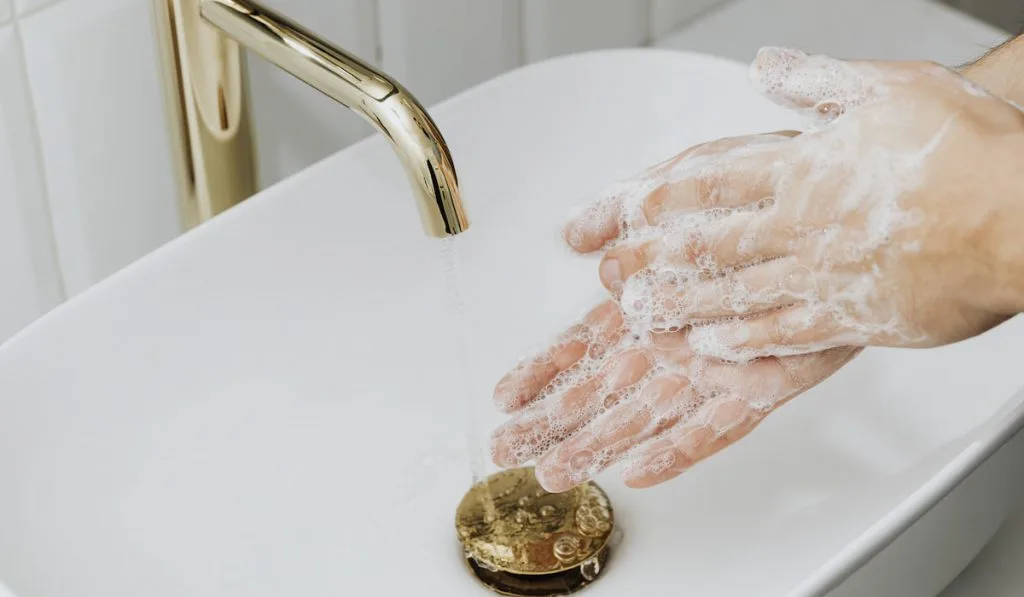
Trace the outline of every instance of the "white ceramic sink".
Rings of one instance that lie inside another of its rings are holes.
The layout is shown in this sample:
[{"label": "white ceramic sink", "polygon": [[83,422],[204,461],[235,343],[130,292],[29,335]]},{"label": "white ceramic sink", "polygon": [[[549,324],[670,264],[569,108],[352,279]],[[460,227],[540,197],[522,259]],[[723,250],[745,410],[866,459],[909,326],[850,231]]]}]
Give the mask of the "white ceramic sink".
[{"label": "white ceramic sink", "polygon": [[[318,164],[164,247],[53,312],[0,349],[0,579],[16,597],[333,597],[353,595],[486,596],[464,569],[454,531],[454,511],[470,480],[455,341],[437,240],[424,236],[400,165],[377,136]],[[833,377],[771,417],[748,438],[672,482],[644,492],[623,488],[614,470],[597,479],[611,496],[625,537],[602,580],[586,591],[592,597],[628,595],[761,596],[792,595],[934,595],[982,547],[1024,485],[1020,406],[1022,321],[1016,320],[970,342],[931,351],[869,350]],[[593,262],[563,250],[558,230],[566,214],[590,192],[703,140],[800,124],[747,87],[746,66],[699,55],[653,50],[620,50],[561,58],[505,75],[432,110],[453,151],[473,226],[461,239],[465,288],[475,339],[473,389],[485,416],[483,435],[502,420],[489,406],[492,385],[518,358],[540,345],[602,296]]]}]

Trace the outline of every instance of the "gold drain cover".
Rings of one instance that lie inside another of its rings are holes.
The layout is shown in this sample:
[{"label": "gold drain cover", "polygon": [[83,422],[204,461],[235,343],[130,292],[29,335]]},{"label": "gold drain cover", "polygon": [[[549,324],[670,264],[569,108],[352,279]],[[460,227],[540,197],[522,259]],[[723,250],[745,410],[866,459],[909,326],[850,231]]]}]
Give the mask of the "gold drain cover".
[{"label": "gold drain cover", "polygon": [[547,493],[536,481],[533,466],[502,471],[473,486],[460,503],[456,517],[456,528],[470,568],[485,585],[501,594],[537,597],[571,594],[593,582],[602,571],[608,556],[608,546],[614,525],[613,512],[606,494],[592,481],[560,494]]}]

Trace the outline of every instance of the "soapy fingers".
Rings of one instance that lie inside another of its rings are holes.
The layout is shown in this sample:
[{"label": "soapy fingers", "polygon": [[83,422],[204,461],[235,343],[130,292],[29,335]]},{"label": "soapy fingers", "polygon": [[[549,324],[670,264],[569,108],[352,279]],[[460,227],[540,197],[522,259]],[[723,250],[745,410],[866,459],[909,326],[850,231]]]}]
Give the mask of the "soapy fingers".
[{"label": "soapy fingers", "polygon": [[739,365],[720,363],[711,364],[700,382],[698,393],[704,396],[696,413],[682,419],[662,434],[639,447],[622,474],[626,485],[633,488],[647,488],[670,480],[746,436],[772,412],[793,398],[819,383],[846,364],[859,353],[860,349],[845,347],[814,354],[767,359]]},{"label": "soapy fingers", "polygon": [[565,332],[548,348],[540,353],[522,361],[514,368],[503,376],[496,386],[493,399],[496,406],[503,412],[515,412],[534,402],[556,377],[579,365],[582,360],[600,360],[608,349],[616,344],[624,331],[621,311],[615,303],[607,301],[594,308],[578,323]]},{"label": "soapy fingers", "polygon": [[[563,235],[569,247],[580,253],[590,253],[607,248],[629,231],[646,228],[670,214],[697,212],[717,207],[726,208],[746,206],[771,195],[773,148],[783,141],[799,134],[793,130],[723,139],[696,146],[630,179],[611,185],[590,201],[564,226]],[[728,169],[718,166],[727,155],[731,158]]]},{"label": "soapy fingers", "polygon": [[591,375],[575,375],[564,386],[547,388],[537,400],[495,431],[492,437],[492,459],[501,466],[518,466],[535,459],[537,479],[550,492],[564,491],[595,476],[621,461],[628,463],[623,475],[628,486],[645,487],[666,480],[741,438],[774,409],[836,371],[859,351],[849,347],[807,355],[766,359],[740,364],[708,360],[695,354],[687,340],[689,330],[649,335],[638,342],[624,342],[625,347],[614,349]]}]

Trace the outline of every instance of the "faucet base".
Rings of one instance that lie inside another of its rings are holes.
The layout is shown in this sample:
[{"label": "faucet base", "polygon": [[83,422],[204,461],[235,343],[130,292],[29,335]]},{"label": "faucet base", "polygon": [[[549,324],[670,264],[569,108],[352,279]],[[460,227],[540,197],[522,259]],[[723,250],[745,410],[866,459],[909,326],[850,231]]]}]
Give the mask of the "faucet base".
[{"label": "faucet base", "polygon": [[456,528],[470,571],[486,586],[499,594],[536,597],[569,595],[595,582],[603,572],[609,557],[610,541],[614,527],[614,515],[607,494],[591,481],[564,493],[556,494],[548,493],[538,484],[532,466],[499,472],[476,484],[465,495],[456,513]]},{"label": "faucet base", "polygon": [[152,13],[160,57],[165,104],[184,229],[190,229],[237,205],[258,191],[257,157],[251,119],[247,67],[242,47],[201,20],[199,12],[200,0],[153,0]]}]

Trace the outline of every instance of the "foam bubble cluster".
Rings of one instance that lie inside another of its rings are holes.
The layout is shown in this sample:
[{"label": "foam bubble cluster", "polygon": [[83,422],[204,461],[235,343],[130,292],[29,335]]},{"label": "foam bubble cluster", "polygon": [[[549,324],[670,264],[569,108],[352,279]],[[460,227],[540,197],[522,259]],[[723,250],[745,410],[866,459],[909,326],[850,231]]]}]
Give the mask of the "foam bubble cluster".
[{"label": "foam bubble cluster", "polygon": [[786,48],[763,48],[751,66],[751,80],[755,88],[763,95],[782,105],[798,111],[814,120],[829,121],[850,110],[886,93],[885,77],[881,76],[877,68],[869,64],[835,60],[828,56],[808,55],[798,50]]}]

